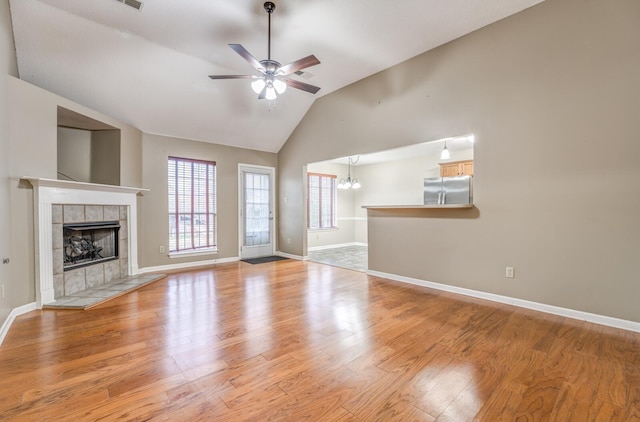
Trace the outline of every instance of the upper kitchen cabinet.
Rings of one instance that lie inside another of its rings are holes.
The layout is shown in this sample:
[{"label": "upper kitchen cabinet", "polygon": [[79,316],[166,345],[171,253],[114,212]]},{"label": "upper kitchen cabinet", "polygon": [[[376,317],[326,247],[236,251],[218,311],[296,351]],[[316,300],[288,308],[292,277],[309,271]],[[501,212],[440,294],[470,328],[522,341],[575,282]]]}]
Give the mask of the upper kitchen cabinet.
[{"label": "upper kitchen cabinet", "polygon": [[455,176],[468,175],[473,176],[474,172],[474,167],[473,160],[463,160],[465,161],[460,161],[444,163],[440,163],[440,176],[443,177]]}]

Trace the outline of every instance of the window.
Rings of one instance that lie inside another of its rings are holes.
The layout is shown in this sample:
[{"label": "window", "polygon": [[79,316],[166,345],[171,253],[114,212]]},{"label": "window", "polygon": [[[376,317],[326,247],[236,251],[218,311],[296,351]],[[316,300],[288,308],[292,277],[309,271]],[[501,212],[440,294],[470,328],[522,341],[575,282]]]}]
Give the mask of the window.
[{"label": "window", "polygon": [[168,162],[169,240],[169,252],[195,251],[206,249],[216,249],[216,166],[215,162],[169,157]]},{"label": "window", "polygon": [[336,176],[323,174],[308,173],[308,229],[318,229],[337,228],[336,221]]}]

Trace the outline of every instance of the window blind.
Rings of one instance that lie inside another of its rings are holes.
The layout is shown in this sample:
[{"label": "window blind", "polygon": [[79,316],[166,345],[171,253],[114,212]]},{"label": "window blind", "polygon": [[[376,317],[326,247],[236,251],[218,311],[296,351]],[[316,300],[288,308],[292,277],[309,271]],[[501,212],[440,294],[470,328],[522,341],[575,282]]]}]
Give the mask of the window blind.
[{"label": "window blind", "polygon": [[169,226],[169,251],[174,252],[191,250],[216,248],[216,204],[216,162],[170,157],[168,161],[168,192]]},{"label": "window blind", "polygon": [[323,174],[312,173],[308,173],[308,229],[315,229],[336,228],[336,176]]}]

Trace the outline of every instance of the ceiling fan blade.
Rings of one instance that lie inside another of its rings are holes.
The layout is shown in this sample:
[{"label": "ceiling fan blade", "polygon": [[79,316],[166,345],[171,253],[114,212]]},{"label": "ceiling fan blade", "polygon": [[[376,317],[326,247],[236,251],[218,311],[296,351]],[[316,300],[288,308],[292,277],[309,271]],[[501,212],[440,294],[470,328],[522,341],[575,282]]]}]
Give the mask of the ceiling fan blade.
[{"label": "ceiling fan blade", "polygon": [[212,79],[250,79],[257,78],[257,76],[247,75],[210,75],[208,76]]},{"label": "ceiling fan blade", "polygon": [[231,48],[248,62],[253,67],[260,72],[264,72],[264,68],[259,61],[246,50],[242,45],[238,44],[228,44],[230,48]]},{"label": "ceiling fan blade", "polygon": [[321,88],[303,82],[288,78],[282,78],[281,80],[285,82],[288,86],[308,92],[314,94],[318,92]]},{"label": "ceiling fan blade", "polygon": [[282,75],[285,76],[305,68],[320,64],[320,62],[314,55],[311,55],[295,61],[283,66],[278,69],[278,75]]}]

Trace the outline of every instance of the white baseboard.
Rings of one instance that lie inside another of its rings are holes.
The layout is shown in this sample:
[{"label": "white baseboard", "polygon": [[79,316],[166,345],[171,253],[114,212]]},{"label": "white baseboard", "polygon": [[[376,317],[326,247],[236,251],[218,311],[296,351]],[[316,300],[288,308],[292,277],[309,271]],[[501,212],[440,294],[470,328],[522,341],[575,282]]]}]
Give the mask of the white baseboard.
[{"label": "white baseboard", "polygon": [[310,251],[314,251],[331,249],[338,248],[353,246],[368,246],[368,244],[367,243],[357,242],[348,242],[350,243],[335,244],[322,246],[308,247],[307,250]]},{"label": "white baseboard", "polygon": [[487,300],[556,315],[589,322],[597,324],[636,332],[640,332],[640,323],[592,313],[581,311],[510,297],[469,289],[407,277],[375,271],[369,269],[366,274],[435,289]]},{"label": "white baseboard", "polygon": [[[149,273],[169,271],[184,269],[188,269],[226,263],[239,261],[240,257],[231,257],[229,258],[217,259],[183,263],[166,265],[140,268],[137,274],[142,274]],[[307,258],[303,257],[284,253],[277,251],[276,255],[294,259],[303,260]]]},{"label": "white baseboard", "polygon": [[16,317],[26,313],[37,309],[36,301],[28,304],[17,307],[12,310],[0,328],[0,345],[2,344],[12,324]]},{"label": "white baseboard", "polygon": [[308,259],[308,257],[305,257],[286,253],[279,251],[275,253],[277,254],[276,255],[288,258],[299,260],[303,260],[303,261]]},{"label": "white baseboard", "polygon": [[239,257],[232,257],[228,258],[217,259],[198,261],[165,265],[150,267],[139,268],[138,274],[143,274],[147,273],[169,271],[183,269],[187,269],[224,263],[239,261]]}]

